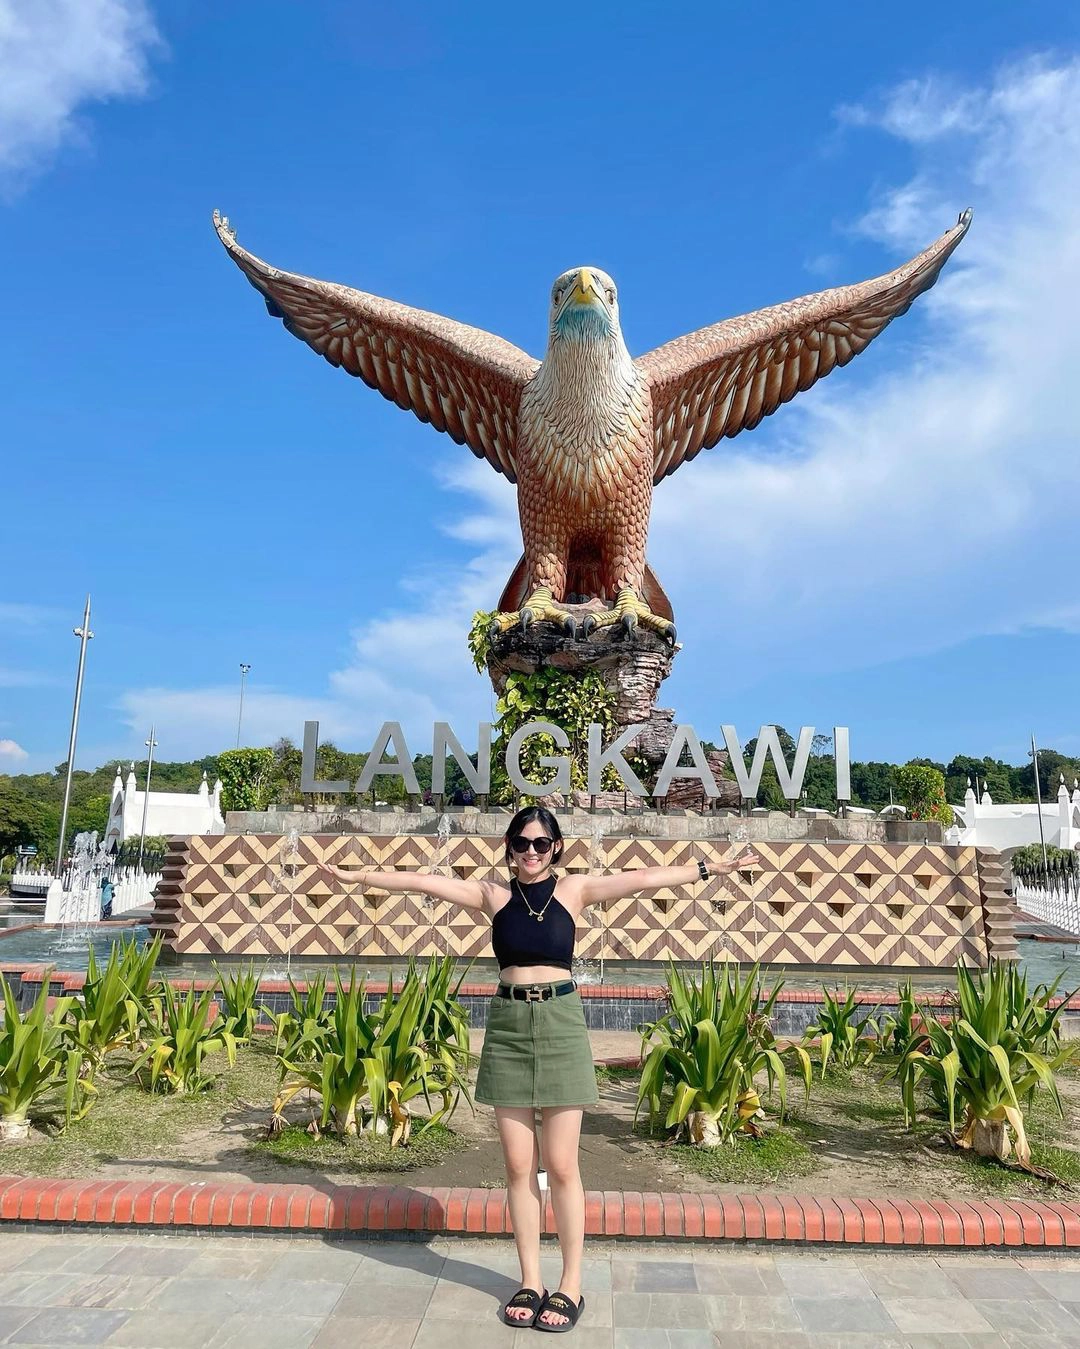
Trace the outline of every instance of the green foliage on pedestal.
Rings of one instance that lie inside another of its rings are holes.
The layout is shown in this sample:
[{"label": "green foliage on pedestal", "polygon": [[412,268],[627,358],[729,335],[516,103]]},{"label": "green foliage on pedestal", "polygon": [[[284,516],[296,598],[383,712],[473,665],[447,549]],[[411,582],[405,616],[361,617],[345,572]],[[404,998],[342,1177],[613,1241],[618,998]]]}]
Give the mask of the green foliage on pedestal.
[{"label": "green foliage on pedestal", "polygon": [[952,807],[947,804],[945,796],[945,782],[943,773],[937,767],[911,762],[896,769],[895,779],[901,802],[912,820],[932,820],[940,822],[943,828],[951,827],[954,817]]},{"label": "green foliage on pedestal", "polygon": [[244,748],[223,752],[218,759],[218,772],[223,785],[221,807],[223,813],[234,810],[264,810],[270,801],[275,765],[274,752],[268,748]]}]

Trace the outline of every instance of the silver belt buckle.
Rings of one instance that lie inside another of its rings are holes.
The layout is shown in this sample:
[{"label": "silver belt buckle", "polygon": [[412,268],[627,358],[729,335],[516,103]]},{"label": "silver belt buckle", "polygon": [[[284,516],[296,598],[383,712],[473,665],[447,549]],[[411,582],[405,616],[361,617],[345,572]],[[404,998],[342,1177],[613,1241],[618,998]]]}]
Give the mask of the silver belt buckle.
[{"label": "silver belt buckle", "polygon": [[544,991],[538,984],[531,986],[527,986],[525,990],[525,1001],[529,1002],[540,1001],[544,1000]]}]

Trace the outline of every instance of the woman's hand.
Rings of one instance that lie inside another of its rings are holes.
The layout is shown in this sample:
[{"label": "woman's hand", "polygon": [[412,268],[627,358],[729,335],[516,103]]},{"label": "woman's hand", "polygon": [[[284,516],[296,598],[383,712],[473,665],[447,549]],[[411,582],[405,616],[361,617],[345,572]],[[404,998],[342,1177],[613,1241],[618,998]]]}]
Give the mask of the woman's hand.
[{"label": "woman's hand", "polygon": [[321,870],[356,889],[363,890],[365,885],[364,873],[323,862],[320,867]]},{"label": "woman's hand", "polygon": [[726,859],[723,865],[724,870],[722,874],[729,874],[736,871],[759,870],[763,868],[763,861],[753,848],[747,847],[735,859]]}]

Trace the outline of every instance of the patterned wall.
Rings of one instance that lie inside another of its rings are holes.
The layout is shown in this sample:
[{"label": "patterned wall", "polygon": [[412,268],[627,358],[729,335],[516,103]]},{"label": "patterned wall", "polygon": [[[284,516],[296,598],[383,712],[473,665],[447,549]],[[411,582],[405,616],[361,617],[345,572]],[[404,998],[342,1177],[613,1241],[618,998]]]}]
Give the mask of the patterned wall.
[{"label": "patterned wall", "polygon": [[[981,849],[899,844],[801,843],[755,843],[765,869],[754,877],[735,875],[588,911],[578,932],[578,952],[585,957],[641,961],[718,959],[841,966],[945,967],[1013,953],[1011,902],[995,892],[989,905],[979,875],[988,868],[1000,890],[1000,878]],[[432,835],[300,837],[290,859],[281,835],[224,835],[175,839],[157,894],[153,927],[176,954],[259,956],[292,952],[295,957],[344,959],[452,953],[465,958],[491,956],[488,927],[468,912],[412,894],[342,894],[342,885],[319,871],[320,860],[363,869],[446,869],[459,876],[506,877],[499,838],[459,835],[443,841]],[[726,842],[614,838],[568,840],[562,868],[570,872],[686,864],[699,855],[707,862],[727,857],[732,845]]]}]

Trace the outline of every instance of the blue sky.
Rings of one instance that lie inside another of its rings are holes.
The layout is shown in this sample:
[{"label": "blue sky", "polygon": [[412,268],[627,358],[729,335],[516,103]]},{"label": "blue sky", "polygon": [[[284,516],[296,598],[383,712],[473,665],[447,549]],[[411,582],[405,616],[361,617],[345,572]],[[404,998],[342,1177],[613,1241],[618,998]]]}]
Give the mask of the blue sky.
[{"label": "blue sky", "polygon": [[321,361],[274,324],[214,239],[208,216],[220,206],[247,247],[279,266],[358,286],[488,328],[542,356],[549,282],[568,265],[594,262],[615,276],[632,353],[728,315],[888,270],[930,242],[971,204],[976,223],[939,286],[854,362],[750,433],[700,456],[657,490],[649,554],[673,601],[684,647],[661,699],[710,738],[722,723],[850,724],[856,758],[988,752],[1020,763],[1029,731],[1062,751],[1079,752],[1080,609],[1075,544],[1080,467],[1073,300],[1080,282],[1080,12],[1069,4],[864,6],[722,6],[412,5],[406,18],[374,4],[0,0],[0,253],[5,261],[1,443],[8,466],[0,611],[0,772],[50,767],[64,758],[83,594],[95,597],[79,766],[135,756],[155,720],[160,757],[183,758],[233,745],[239,661],[250,662],[244,742],[298,734],[307,715],[348,748],[367,749],[381,720],[400,717],[419,751],[437,715],[463,732],[491,711],[490,689],[472,670],[463,641],[472,610],[493,606],[519,550],[512,490],[483,463]]}]

